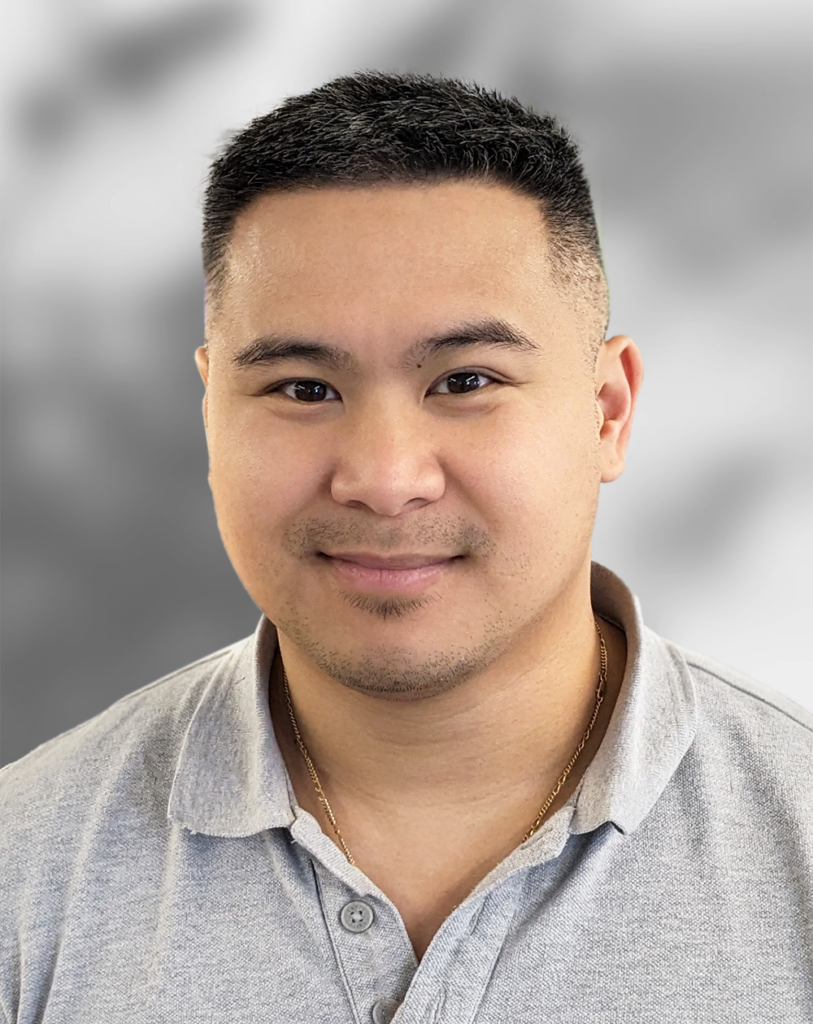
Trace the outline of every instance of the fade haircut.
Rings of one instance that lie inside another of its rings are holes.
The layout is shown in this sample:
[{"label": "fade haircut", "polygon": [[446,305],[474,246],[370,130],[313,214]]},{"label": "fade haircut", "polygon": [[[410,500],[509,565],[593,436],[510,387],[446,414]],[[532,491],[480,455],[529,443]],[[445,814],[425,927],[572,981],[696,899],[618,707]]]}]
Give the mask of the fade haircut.
[{"label": "fade haircut", "polygon": [[547,236],[552,281],[574,303],[585,324],[585,367],[591,375],[607,329],[609,313],[607,286],[589,188],[575,142],[557,119],[483,87],[444,77],[366,71],[338,78],[304,95],[291,97],[231,138],[212,165],[204,198],[202,250],[208,303],[216,306],[228,277],[228,246],[237,216],[258,197],[269,193],[330,186],[353,187],[467,180],[502,184],[537,201]]}]

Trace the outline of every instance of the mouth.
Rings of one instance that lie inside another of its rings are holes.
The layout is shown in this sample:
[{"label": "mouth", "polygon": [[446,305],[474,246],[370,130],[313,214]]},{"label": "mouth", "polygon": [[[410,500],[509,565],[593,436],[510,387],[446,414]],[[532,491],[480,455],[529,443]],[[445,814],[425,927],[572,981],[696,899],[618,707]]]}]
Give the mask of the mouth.
[{"label": "mouth", "polygon": [[441,580],[463,556],[456,556],[427,564],[406,568],[382,568],[377,566],[363,565],[358,562],[328,555],[318,551],[319,558],[326,563],[331,572],[343,585],[354,589],[372,592],[396,592],[409,593],[422,591]]}]

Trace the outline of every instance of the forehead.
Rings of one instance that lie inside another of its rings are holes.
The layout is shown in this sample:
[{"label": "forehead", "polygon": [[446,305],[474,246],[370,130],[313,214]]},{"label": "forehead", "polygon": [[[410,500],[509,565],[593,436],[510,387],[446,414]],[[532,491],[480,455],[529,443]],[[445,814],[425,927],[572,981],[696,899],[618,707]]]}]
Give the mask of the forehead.
[{"label": "forehead", "polygon": [[210,334],[225,337],[227,349],[236,349],[269,332],[314,337],[355,348],[365,359],[374,359],[462,323],[500,318],[531,336],[559,334],[572,317],[549,278],[545,224],[536,201],[498,183],[444,182],[427,185],[390,185],[369,187],[305,189],[261,196],[237,218],[227,255],[227,274],[222,294],[208,326]]},{"label": "forehead", "polygon": [[446,287],[453,282],[460,286],[490,279],[496,287],[517,277],[543,273],[546,267],[547,239],[537,202],[502,185],[473,182],[445,182],[426,185],[388,185],[358,188],[319,188],[261,196],[237,218],[228,250],[229,280],[239,284],[242,280],[281,291],[294,287],[339,288],[346,292],[356,287],[369,290],[386,283],[425,281],[429,287],[442,275]]}]

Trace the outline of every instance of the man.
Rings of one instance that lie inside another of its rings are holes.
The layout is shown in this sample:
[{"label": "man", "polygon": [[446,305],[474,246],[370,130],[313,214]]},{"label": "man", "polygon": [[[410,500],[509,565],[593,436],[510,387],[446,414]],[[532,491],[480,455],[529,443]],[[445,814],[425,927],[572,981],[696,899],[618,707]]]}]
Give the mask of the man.
[{"label": "man", "polygon": [[7,1021],[450,1021],[807,1021],[813,1013],[812,825],[813,719],[795,703],[730,669],[678,647],[645,627],[638,602],[616,575],[590,560],[599,487],[621,475],[643,374],[641,353],[625,335],[606,339],[607,292],[589,191],[575,147],[559,124],[495,93],[446,79],[366,73],[336,80],[258,119],[231,141],[213,167],[205,204],[206,344],[197,350],[214,500],[223,541],[240,579],[263,614],[255,634],[123,699],[100,715],[2,771],[2,1007]]}]

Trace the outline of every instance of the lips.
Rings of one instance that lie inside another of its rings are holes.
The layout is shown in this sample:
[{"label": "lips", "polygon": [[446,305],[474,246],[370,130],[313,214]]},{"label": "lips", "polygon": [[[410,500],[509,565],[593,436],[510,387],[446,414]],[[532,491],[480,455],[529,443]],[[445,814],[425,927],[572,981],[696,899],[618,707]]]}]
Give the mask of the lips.
[{"label": "lips", "polygon": [[440,582],[452,572],[452,568],[462,556],[416,555],[406,555],[387,559],[367,554],[343,552],[335,555],[320,554],[332,576],[342,587],[365,592],[417,594]]},{"label": "lips", "polygon": [[322,552],[326,556],[340,561],[352,563],[367,568],[385,570],[406,570],[420,568],[445,562],[456,556],[449,556],[441,554],[429,555],[410,554],[398,556],[385,557],[364,553],[352,552],[329,554]]}]

